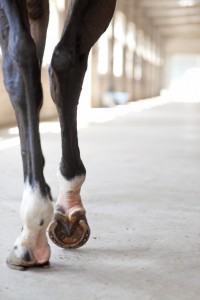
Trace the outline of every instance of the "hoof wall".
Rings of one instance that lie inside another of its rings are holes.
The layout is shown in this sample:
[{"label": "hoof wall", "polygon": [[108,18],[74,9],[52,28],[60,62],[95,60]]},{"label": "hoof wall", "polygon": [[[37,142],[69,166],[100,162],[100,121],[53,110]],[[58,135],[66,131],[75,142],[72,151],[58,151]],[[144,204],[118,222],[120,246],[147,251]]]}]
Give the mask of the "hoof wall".
[{"label": "hoof wall", "polygon": [[[9,256],[6,261],[8,267],[12,269],[20,271],[24,271],[28,269],[29,268],[39,267],[42,268],[49,268],[50,266],[49,260],[43,263],[38,263],[35,258],[31,250],[27,250],[26,254],[25,256],[19,257],[15,254],[14,250],[12,250]],[[27,254],[28,252],[29,254],[28,256]]]},{"label": "hoof wall", "polygon": [[12,264],[8,261],[10,260],[8,258],[6,261],[7,266],[12,269],[19,271],[25,271],[29,269],[30,268],[36,268],[49,269],[50,267],[50,262],[47,262],[42,264],[28,265],[30,266],[16,265]]},{"label": "hoof wall", "polygon": [[7,266],[12,269],[19,271],[24,271],[28,268],[27,267],[18,265],[11,264],[7,258],[6,262]]}]

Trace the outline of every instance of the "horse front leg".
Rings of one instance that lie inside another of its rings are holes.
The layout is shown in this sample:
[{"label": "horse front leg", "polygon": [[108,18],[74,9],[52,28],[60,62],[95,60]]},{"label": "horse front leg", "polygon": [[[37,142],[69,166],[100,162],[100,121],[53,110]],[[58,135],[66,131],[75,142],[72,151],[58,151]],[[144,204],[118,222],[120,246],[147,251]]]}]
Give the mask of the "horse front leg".
[{"label": "horse front leg", "polygon": [[46,264],[49,260],[50,256],[50,248],[47,241],[46,230],[52,216],[53,210],[49,195],[49,189],[45,181],[43,173],[44,161],[41,148],[39,133],[39,112],[42,102],[42,92],[40,78],[40,66],[35,44],[31,37],[28,19],[28,12],[26,8],[26,1],[23,0],[19,1],[2,0],[0,4],[0,40],[3,57],[3,70],[5,86],[8,92],[15,111],[19,127],[24,175],[24,188],[20,212],[23,224],[23,228],[21,233],[15,242],[14,247],[7,260],[7,262],[10,267],[22,269],[27,266],[40,265]]},{"label": "horse front leg", "polygon": [[84,77],[87,67],[88,55],[91,48],[96,41],[106,29],[112,17],[115,6],[115,0],[71,0],[63,33],[61,40],[54,50],[50,68],[51,94],[56,105],[59,115],[61,128],[62,148],[62,156],[58,174],[60,186],[60,193],[55,207],[54,218],[49,228],[49,236],[54,243],[63,248],[76,248],[80,247],[86,243],[90,234],[90,229],[85,214],[85,210],[82,203],[80,193],[82,185],[85,179],[86,171],[80,156],[77,131],[77,107]]}]

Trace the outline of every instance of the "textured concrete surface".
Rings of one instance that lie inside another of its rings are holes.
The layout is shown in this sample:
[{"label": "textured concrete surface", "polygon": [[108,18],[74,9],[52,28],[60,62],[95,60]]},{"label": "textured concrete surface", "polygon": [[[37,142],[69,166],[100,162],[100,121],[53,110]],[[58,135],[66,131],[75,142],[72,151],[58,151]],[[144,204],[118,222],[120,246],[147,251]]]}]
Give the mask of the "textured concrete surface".
[{"label": "textured concrete surface", "polygon": [[[72,251],[60,249],[52,245],[51,267],[49,270],[33,269],[23,272],[15,271],[8,268],[4,262],[21,228],[21,222],[19,216],[19,208],[22,189],[22,173],[18,142],[14,132],[1,131],[0,150],[0,163],[1,169],[0,192],[0,300],[31,299],[53,300],[57,299],[86,300],[130,300],[199,300],[200,296],[200,134],[200,104],[178,103],[164,103],[158,99],[148,102],[143,102],[119,109],[102,110],[105,122],[101,124],[93,123],[79,131],[80,142],[82,157],[87,167],[87,178],[82,194],[92,231],[91,237],[86,246],[81,249]],[[55,197],[58,191],[57,181],[55,175],[60,155],[60,140],[56,122],[43,127],[42,141],[46,160],[45,174]],[[96,120],[101,121],[96,113]]]}]

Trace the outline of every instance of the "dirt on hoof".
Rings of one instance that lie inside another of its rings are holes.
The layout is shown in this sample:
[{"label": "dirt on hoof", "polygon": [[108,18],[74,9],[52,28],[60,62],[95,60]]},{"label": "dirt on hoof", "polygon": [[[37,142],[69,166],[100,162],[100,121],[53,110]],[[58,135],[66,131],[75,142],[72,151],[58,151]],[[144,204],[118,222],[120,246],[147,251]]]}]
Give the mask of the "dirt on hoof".
[{"label": "dirt on hoof", "polygon": [[68,248],[70,249],[82,247],[88,240],[90,235],[90,229],[88,224],[87,221],[84,210],[77,210],[69,214],[64,215],[62,212],[56,211],[54,215],[54,218],[48,230],[49,236],[53,243],[62,248]]}]

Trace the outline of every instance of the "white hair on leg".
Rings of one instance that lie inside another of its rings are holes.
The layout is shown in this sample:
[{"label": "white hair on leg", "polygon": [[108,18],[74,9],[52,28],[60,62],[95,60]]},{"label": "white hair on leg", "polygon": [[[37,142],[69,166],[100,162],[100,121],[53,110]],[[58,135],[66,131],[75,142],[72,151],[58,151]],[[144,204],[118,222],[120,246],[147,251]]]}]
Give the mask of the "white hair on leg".
[{"label": "white hair on leg", "polygon": [[63,175],[61,174],[60,169],[58,169],[57,174],[58,179],[59,181],[60,187],[60,191],[63,192],[75,192],[80,191],[81,187],[85,180],[85,175],[79,175],[74,177],[73,179],[69,180],[65,179]]},{"label": "white hair on leg", "polygon": [[51,202],[48,198],[43,196],[40,191],[38,184],[35,184],[33,188],[28,182],[26,182],[24,188],[23,196],[20,211],[21,218],[23,223],[23,229],[20,235],[17,239],[14,246],[15,254],[22,257],[27,249],[30,249],[29,254],[30,257],[32,252],[33,256],[29,259],[35,259],[37,263],[43,263],[49,260],[50,256],[50,250],[47,239],[46,234],[46,230],[51,220],[53,213],[53,207]]},{"label": "white hair on leg", "polygon": [[76,211],[81,211],[85,212],[85,210],[82,203],[80,193],[81,187],[85,180],[85,175],[81,175],[77,176],[70,180],[67,180],[61,173],[59,169],[57,172],[57,176],[59,181],[60,191],[58,199],[56,204],[59,206],[61,205],[69,214],[73,213]]}]

